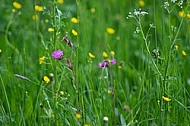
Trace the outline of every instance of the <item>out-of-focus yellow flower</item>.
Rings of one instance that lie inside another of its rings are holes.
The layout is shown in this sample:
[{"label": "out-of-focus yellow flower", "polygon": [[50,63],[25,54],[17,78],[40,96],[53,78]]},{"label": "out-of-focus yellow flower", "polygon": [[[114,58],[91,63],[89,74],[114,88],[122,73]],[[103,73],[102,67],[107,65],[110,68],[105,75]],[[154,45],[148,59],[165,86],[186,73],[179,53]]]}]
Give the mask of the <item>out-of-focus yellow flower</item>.
[{"label": "out-of-focus yellow flower", "polygon": [[175,45],[174,47],[177,51],[179,47],[178,46],[178,45]]},{"label": "out-of-focus yellow flower", "polygon": [[116,54],[114,53],[116,52],[112,51],[109,53],[113,56]]},{"label": "out-of-focus yellow flower", "polygon": [[16,9],[12,9],[12,12],[15,13],[16,11]]},{"label": "out-of-focus yellow flower", "polygon": [[48,32],[54,32],[54,29],[52,28],[48,28]]},{"label": "out-of-focus yellow flower", "polygon": [[48,23],[50,21],[47,19],[45,19],[45,22]]},{"label": "out-of-focus yellow flower", "polygon": [[0,54],[2,52],[1,48],[0,50]]},{"label": "out-of-focus yellow flower", "polygon": [[85,123],[84,126],[91,126],[89,124]]},{"label": "out-of-focus yellow flower", "polygon": [[65,94],[64,91],[60,91],[60,95],[64,95]]},{"label": "out-of-focus yellow flower", "polygon": [[112,28],[108,28],[106,29],[108,34],[114,34],[115,32],[116,31]]},{"label": "out-of-focus yellow flower", "polygon": [[95,13],[96,10],[94,9],[96,8],[92,8],[90,9],[91,13]]},{"label": "out-of-focus yellow flower", "polygon": [[185,51],[183,49],[182,51],[182,55],[185,56],[187,55]]},{"label": "out-of-focus yellow flower", "polygon": [[45,59],[45,56],[41,56],[43,57],[39,58],[39,64],[42,64]]},{"label": "out-of-focus yellow flower", "polygon": [[77,112],[75,116],[76,116],[77,119],[81,119],[82,117],[82,115],[81,114]]},{"label": "out-of-focus yellow flower", "polygon": [[108,90],[108,94],[111,94],[113,92],[110,90]]},{"label": "out-of-focus yellow flower", "polygon": [[171,99],[167,97],[163,96],[161,97],[165,100],[164,101],[170,102],[168,101],[171,101]]},{"label": "out-of-focus yellow flower", "polygon": [[13,2],[13,7],[17,9],[23,8],[22,7],[22,5],[21,4],[17,2]]},{"label": "out-of-focus yellow flower", "polygon": [[50,81],[50,79],[46,76],[44,76],[43,79],[46,83],[49,83]]},{"label": "out-of-focus yellow flower", "polygon": [[108,54],[104,51],[103,50],[102,56],[106,58],[108,57]]},{"label": "out-of-focus yellow flower", "polygon": [[78,23],[78,19],[74,17],[72,19],[71,17],[71,22],[74,23]]},{"label": "out-of-focus yellow flower", "polygon": [[59,0],[57,1],[59,4],[63,4],[64,2],[64,0]]},{"label": "out-of-focus yellow flower", "polygon": [[72,34],[75,36],[79,35],[78,34],[73,28],[72,30]]},{"label": "out-of-focus yellow flower", "polygon": [[180,17],[185,17],[186,16],[184,11],[179,11],[179,13],[178,13]]},{"label": "out-of-focus yellow flower", "polygon": [[144,7],[145,5],[145,4],[144,0],[139,0],[139,5],[140,7]]},{"label": "out-of-focus yellow flower", "polygon": [[35,11],[41,12],[42,10],[43,12],[43,7],[38,5],[35,5]]},{"label": "out-of-focus yellow flower", "polygon": [[90,58],[95,58],[95,57],[92,53],[88,53]]},{"label": "out-of-focus yellow flower", "polygon": [[188,13],[187,15],[187,19],[188,17],[190,20],[190,13]]},{"label": "out-of-focus yellow flower", "polygon": [[39,19],[38,15],[36,14],[35,13],[32,17],[33,20],[35,21]]},{"label": "out-of-focus yellow flower", "polygon": [[123,67],[120,65],[117,67],[120,69]]}]

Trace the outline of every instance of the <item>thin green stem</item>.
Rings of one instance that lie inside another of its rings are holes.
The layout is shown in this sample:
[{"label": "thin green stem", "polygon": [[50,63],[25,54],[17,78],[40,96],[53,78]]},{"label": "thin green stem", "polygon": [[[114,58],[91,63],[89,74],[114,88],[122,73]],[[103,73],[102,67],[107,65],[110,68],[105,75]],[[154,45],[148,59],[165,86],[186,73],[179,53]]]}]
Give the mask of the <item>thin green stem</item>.
[{"label": "thin green stem", "polygon": [[[145,46],[147,51],[149,55],[150,57],[151,55],[148,45],[147,38],[149,36],[145,36],[142,26],[141,21],[139,16],[138,24],[139,24],[141,34],[145,43]],[[151,56],[150,58],[152,62],[154,67],[162,79],[163,79],[163,77],[155,62]]]},{"label": "thin green stem", "polygon": [[0,73],[0,77],[3,88],[4,93],[6,101],[9,114],[9,123],[11,126],[11,122],[12,116],[10,106],[8,98],[5,87],[4,82]]}]

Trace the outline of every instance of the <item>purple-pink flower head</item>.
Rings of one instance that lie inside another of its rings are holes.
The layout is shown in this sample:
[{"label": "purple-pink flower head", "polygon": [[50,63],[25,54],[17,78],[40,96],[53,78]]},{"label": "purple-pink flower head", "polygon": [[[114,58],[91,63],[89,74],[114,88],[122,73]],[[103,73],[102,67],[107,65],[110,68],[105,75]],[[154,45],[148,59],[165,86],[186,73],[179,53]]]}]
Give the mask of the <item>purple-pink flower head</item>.
[{"label": "purple-pink flower head", "polygon": [[52,52],[52,56],[54,59],[61,60],[63,57],[63,51],[59,50],[55,50],[57,51]]},{"label": "purple-pink flower head", "polygon": [[97,65],[99,66],[97,67],[102,68],[109,67],[109,65],[114,64],[116,64],[116,59],[111,59],[113,60],[105,60]]}]

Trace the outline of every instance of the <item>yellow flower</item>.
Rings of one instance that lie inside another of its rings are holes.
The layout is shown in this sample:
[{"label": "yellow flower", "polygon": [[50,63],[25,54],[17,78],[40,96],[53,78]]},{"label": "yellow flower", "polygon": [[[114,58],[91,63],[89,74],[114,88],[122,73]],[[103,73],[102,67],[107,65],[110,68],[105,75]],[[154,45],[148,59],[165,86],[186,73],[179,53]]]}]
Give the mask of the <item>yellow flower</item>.
[{"label": "yellow flower", "polygon": [[22,7],[22,5],[21,4],[17,2],[13,2],[13,7],[17,9],[23,8]]},{"label": "yellow flower", "polygon": [[108,90],[108,94],[111,94],[113,92],[110,90]]},{"label": "yellow flower", "polygon": [[178,46],[178,45],[175,45],[174,47],[177,51],[179,47]]},{"label": "yellow flower", "polygon": [[84,126],[91,126],[89,124],[85,123]]},{"label": "yellow flower", "polygon": [[143,7],[144,5],[145,7],[145,2],[143,0],[139,0],[139,6]]},{"label": "yellow flower", "polygon": [[168,102],[172,100],[167,97],[163,96],[162,97],[163,99]]},{"label": "yellow flower", "polygon": [[35,21],[39,19],[38,14],[37,16],[36,14],[32,16],[32,19]]},{"label": "yellow flower", "polygon": [[52,28],[48,28],[48,32],[54,32],[54,29]]},{"label": "yellow flower", "polygon": [[120,65],[117,67],[120,69],[123,67]]},{"label": "yellow flower", "polygon": [[90,58],[95,58],[95,57],[92,53],[88,53]]},{"label": "yellow flower", "polygon": [[178,13],[180,17],[185,17],[185,15],[184,11],[179,11],[179,13]]},{"label": "yellow flower", "polygon": [[94,9],[96,8],[92,8],[90,9],[91,13],[95,13],[96,10]]},{"label": "yellow flower", "polygon": [[103,50],[102,56],[106,58],[108,57],[108,54],[104,51]]},{"label": "yellow flower", "polygon": [[185,56],[187,55],[185,51],[183,49],[182,51],[182,55]]},{"label": "yellow flower", "polygon": [[50,79],[46,76],[44,76],[43,79],[46,83],[49,83],[50,81]]},{"label": "yellow flower", "polygon": [[47,19],[45,19],[45,22],[48,23],[50,21]]},{"label": "yellow flower", "polygon": [[190,13],[188,13],[187,15],[187,19],[188,17],[190,20]]},{"label": "yellow flower", "polygon": [[81,119],[82,117],[82,115],[81,114],[77,112],[75,116],[76,116],[77,119]]},{"label": "yellow flower", "polygon": [[75,36],[79,35],[78,34],[73,28],[72,30],[72,34]]},{"label": "yellow flower", "polygon": [[64,95],[65,94],[64,91],[60,91],[60,95]]},{"label": "yellow flower", "polygon": [[1,48],[0,50],[0,54],[2,52]]},{"label": "yellow flower", "polygon": [[39,64],[42,64],[45,59],[45,56],[41,56],[43,57],[39,58]]},{"label": "yellow flower", "polygon": [[71,22],[74,23],[78,23],[78,19],[74,17],[72,19],[71,17]]},{"label": "yellow flower", "polygon": [[108,28],[106,29],[108,34],[114,34],[115,32],[116,31],[112,28]]},{"label": "yellow flower", "polygon": [[112,51],[109,53],[113,56],[116,54],[114,53],[116,52]]},{"label": "yellow flower", "polygon": [[43,7],[38,5],[35,5],[35,11],[41,12],[42,10],[43,12]]},{"label": "yellow flower", "polygon": [[16,9],[12,9],[12,12],[15,13],[16,11]]},{"label": "yellow flower", "polygon": [[63,4],[64,2],[64,0],[59,0],[57,1],[59,4]]}]

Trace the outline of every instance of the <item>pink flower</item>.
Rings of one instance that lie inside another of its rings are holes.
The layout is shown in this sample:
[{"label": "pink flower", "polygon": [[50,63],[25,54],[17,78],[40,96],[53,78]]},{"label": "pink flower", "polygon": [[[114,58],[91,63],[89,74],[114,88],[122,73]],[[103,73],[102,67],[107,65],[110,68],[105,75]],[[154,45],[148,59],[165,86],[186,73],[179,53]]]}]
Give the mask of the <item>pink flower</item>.
[{"label": "pink flower", "polygon": [[102,68],[109,67],[109,65],[114,64],[116,64],[116,59],[111,59],[113,60],[105,60],[97,65],[99,66],[97,67]]},{"label": "pink flower", "polygon": [[63,57],[63,51],[59,50],[55,50],[57,51],[52,52],[52,56],[54,59],[61,60]]}]

